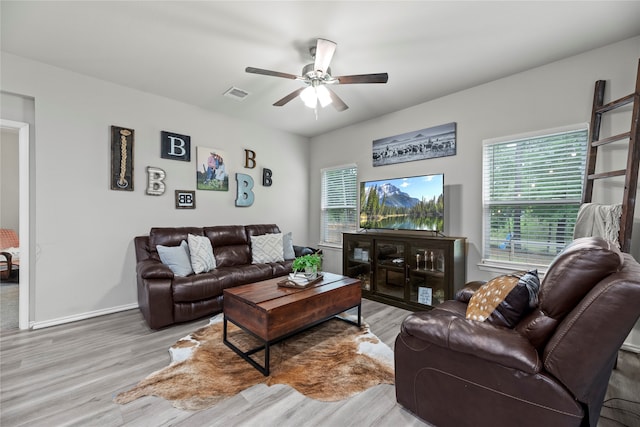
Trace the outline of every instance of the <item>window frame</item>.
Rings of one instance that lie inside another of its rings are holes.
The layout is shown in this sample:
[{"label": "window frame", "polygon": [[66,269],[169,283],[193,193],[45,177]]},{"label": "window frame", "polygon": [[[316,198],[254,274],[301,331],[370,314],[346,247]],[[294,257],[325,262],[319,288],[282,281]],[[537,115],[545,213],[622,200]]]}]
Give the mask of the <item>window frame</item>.
[{"label": "window frame", "polygon": [[[320,190],[320,240],[319,245],[324,246],[342,248],[342,233],[347,232],[353,232],[357,231],[358,227],[358,168],[356,163],[347,164],[329,167],[321,169]],[[325,181],[327,172],[340,170],[344,171],[353,169],[355,175],[353,197],[353,206],[346,204],[342,207],[325,207]],[[352,224],[344,223],[341,230],[339,242],[327,240],[328,238],[327,227],[325,227],[325,215],[329,209],[353,209],[353,216],[354,220]]]},{"label": "window frame", "polygon": [[[523,260],[510,261],[492,258],[487,249],[491,246],[487,239],[491,239],[491,223],[490,210],[491,206],[496,204],[496,200],[489,200],[486,180],[492,175],[487,170],[486,150],[488,146],[502,144],[517,143],[526,140],[536,139],[556,135],[582,131],[585,133],[584,158],[580,171],[580,194],[579,199],[569,198],[565,200],[565,205],[577,204],[578,208],[582,202],[582,196],[584,189],[584,181],[586,170],[586,159],[588,155],[588,145],[589,125],[585,122],[571,125],[494,138],[482,140],[482,233],[481,260],[478,265],[479,269],[495,272],[505,272],[524,269],[537,268],[539,273],[543,275],[548,267],[549,263],[535,263]],[[550,206],[558,202],[543,203],[537,200],[533,203],[542,206]],[[571,228],[571,235],[574,229]],[[530,204],[525,201],[525,205]]]}]

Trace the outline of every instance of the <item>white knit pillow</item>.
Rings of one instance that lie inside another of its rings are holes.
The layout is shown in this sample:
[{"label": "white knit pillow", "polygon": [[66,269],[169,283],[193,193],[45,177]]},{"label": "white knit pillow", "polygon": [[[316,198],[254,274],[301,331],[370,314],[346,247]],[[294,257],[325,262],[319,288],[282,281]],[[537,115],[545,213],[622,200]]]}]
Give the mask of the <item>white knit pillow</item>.
[{"label": "white knit pillow", "polygon": [[251,236],[252,262],[254,264],[284,261],[283,248],[283,236],[281,232],[276,234],[268,234],[257,236]]},{"label": "white knit pillow", "polygon": [[188,243],[189,247],[191,264],[193,269],[196,274],[209,271],[216,268],[216,263],[211,242],[207,237],[188,234]]}]

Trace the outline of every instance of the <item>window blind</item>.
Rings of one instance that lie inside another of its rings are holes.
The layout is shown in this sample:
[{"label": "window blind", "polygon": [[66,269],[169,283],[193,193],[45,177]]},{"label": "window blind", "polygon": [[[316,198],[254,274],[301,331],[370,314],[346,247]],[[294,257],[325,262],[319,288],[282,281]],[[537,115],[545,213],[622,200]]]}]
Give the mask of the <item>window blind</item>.
[{"label": "window blind", "polygon": [[322,178],[321,205],[321,239],[323,243],[332,244],[342,244],[342,232],[356,231],[357,221],[357,167],[353,165],[334,167],[321,170]]},{"label": "window blind", "polygon": [[588,131],[585,124],[576,128],[557,131],[545,131],[519,138],[506,138],[499,141],[485,142],[483,146],[483,257],[485,261],[504,261],[545,266],[572,240],[576,217],[581,201],[586,161]]}]

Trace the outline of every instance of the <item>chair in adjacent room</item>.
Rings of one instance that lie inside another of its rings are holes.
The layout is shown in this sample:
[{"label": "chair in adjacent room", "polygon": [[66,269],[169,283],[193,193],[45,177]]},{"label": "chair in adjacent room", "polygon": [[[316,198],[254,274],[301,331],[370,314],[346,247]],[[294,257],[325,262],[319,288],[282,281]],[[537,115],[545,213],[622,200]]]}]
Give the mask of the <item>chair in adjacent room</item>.
[{"label": "chair in adjacent room", "polygon": [[19,240],[15,231],[10,229],[0,228],[0,280],[5,281],[17,281],[19,273]]},{"label": "chair in adjacent room", "polygon": [[[404,320],[395,344],[396,398],[402,406],[422,419],[439,427],[454,426],[596,426],[610,377],[620,348],[640,316],[640,265],[630,254],[621,252],[615,244],[597,236],[573,240],[551,263],[537,293],[528,292],[538,286],[537,280],[522,281],[538,275],[532,272],[501,276],[488,282],[472,282],[456,294],[455,300],[446,301],[430,311],[412,313]],[[482,320],[471,320],[479,307],[490,313]],[[495,291],[496,300],[489,291]]]}]

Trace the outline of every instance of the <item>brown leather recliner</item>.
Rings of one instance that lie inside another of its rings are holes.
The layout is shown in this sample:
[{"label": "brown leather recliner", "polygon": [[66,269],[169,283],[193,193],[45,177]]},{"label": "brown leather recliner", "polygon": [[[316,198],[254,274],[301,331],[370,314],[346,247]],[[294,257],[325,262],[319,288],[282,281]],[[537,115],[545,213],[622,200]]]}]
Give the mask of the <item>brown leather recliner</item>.
[{"label": "brown leather recliner", "polygon": [[574,241],[552,262],[540,286],[539,304],[512,328],[496,325],[487,321],[468,320],[465,316],[469,300],[483,282],[472,282],[459,292],[454,300],[447,301],[430,311],[411,314],[404,320],[395,344],[396,398],[401,405],[422,419],[439,427],[450,426],[596,426],[611,373],[616,361],[618,350],[640,316],[640,265],[628,254],[624,254],[601,238],[582,238]]}]

